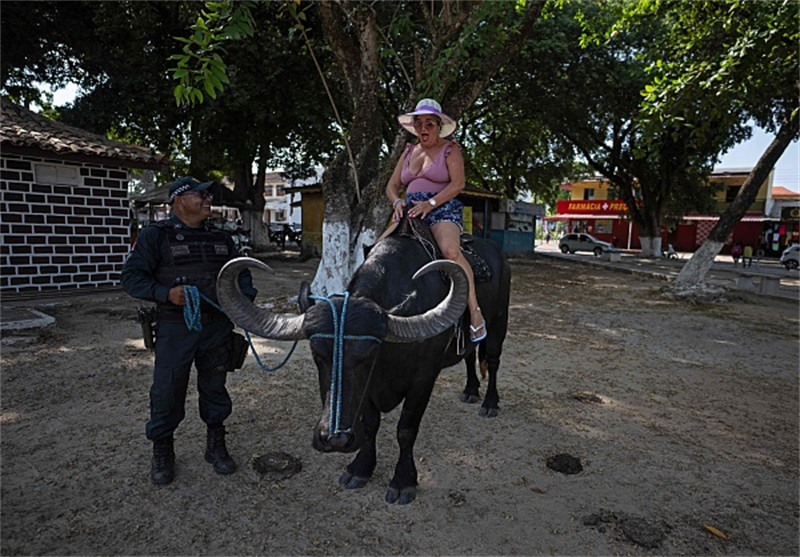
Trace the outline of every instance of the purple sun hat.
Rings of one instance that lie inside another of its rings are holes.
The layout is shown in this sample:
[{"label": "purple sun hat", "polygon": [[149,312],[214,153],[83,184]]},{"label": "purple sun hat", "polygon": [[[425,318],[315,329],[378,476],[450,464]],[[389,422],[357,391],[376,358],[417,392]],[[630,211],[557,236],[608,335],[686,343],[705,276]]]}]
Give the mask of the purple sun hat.
[{"label": "purple sun hat", "polygon": [[441,106],[435,99],[425,98],[418,102],[413,112],[402,114],[398,116],[398,121],[402,127],[412,134],[416,136],[418,135],[413,125],[415,116],[424,115],[434,115],[439,117],[442,123],[440,135],[446,137],[453,133],[457,126],[456,122],[450,117],[442,112]]}]

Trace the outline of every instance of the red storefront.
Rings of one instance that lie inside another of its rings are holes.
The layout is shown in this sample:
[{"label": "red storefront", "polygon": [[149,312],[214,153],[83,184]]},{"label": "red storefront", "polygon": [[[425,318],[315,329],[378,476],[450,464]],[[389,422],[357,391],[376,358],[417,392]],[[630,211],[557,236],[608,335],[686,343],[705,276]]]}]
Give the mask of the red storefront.
[{"label": "red storefront", "polygon": [[[750,214],[742,218],[728,237],[722,252],[728,253],[733,244],[739,242],[757,249],[760,244],[765,244],[765,255],[770,256],[778,256],[785,246],[784,242],[777,243],[773,246],[771,239],[773,227],[777,231],[780,227],[779,219],[772,218],[761,215]],[[695,251],[705,240],[720,218],[716,216],[698,215],[684,216],[675,228],[665,235],[666,241],[671,242],[677,251]]]},{"label": "red storefront", "polygon": [[628,220],[627,204],[620,200],[559,200],[557,204],[557,214],[545,217],[547,221],[561,221],[566,223],[563,232],[584,232],[590,234],[598,239],[609,242],[621,248],[628,249],[640,249],[637,226]]},{"label": "red storefront", "polygon": [[[628,218],[627,204],[620,200],[562,200],[557,202],[557,214],[546,217],[547,222],[560,221],[565,223],[563,232],[584,232],[611,243],[622,249],[640,249],[638,229]],[[772,218],[756,214],[750,214],[743,217],[729,237],[723,252],[727,252],[734,242],[740,242],[751,245],[755,248],[763,242],[767,244],[767,255],[778,255],[785,245],[784,239],[780,243],[770,241],[777,234],[782,232],[780,219]],[[662,230],[662,245],[672,244],[677,251],[693,252],[701,245],[717,222],[719,217],[707,215],[691,215],[683,217],[673,228]]]}]

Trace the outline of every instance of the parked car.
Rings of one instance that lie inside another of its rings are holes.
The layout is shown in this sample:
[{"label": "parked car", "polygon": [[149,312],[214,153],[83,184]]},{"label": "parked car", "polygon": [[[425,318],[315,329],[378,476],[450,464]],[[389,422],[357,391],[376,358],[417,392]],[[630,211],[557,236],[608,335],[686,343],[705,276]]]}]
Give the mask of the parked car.
[{"label": "parked car", "polygon": [[271,242],[275,243],[283,249],[288,242],[293,242],[300,246],[302,241],[302,230],[300,224],[290,223],[271,223],[269,226],[269,238]]},{"label": "parked car", "polygon": [[610,243],[599,240],[589,234],[583,233],[569,233],[562,237],[559,242],[559,248],[562,253],[574,253],[577,251],[586,251],[593,252],[596,256],[600,256],[604,251],[610,251],[614,249]]},{"label": "parked car", "polygon": [[780,258],[780,262],[785,266],[787,270],[798,269],[800,266],[800,245],[796,244],[788,247],[784,250]]}]

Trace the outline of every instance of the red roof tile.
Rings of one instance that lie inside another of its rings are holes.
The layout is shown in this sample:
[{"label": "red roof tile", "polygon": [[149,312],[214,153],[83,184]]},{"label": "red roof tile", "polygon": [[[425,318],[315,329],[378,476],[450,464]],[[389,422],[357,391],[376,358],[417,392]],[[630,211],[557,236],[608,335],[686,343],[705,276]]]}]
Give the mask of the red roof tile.
[{"label": "red roof tile", "polygon": [[772,198],[783,198],[800,199],[800,193],[793,191],[781,186],[773,186],[772,191]]}]

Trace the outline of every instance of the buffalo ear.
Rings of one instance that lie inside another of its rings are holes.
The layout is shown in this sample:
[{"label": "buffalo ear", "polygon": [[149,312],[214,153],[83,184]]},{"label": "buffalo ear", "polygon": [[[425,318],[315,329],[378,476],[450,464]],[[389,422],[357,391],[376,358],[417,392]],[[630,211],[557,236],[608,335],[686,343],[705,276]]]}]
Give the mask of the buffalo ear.
[{"label": "buffalo ear", "polygon": [[306,281],[302,281],[300,286],[300,290],[298,296],[298,304],[301,314],[306,312],[309,308],[315,304],[315,301],[310,298],[311,294],[310,288],[310,284]]}]

